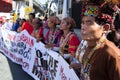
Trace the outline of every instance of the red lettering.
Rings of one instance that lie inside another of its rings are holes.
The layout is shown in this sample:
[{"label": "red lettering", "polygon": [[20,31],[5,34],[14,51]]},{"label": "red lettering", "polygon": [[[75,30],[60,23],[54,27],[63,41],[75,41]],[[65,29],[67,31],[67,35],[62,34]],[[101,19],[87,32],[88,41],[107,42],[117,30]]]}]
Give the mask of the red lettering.
[{"label": "red lettering", "polygon": [[23,34],[20,36],[19,37],[17,40],[18,41],[22,41],[29,45],[31,48],[34,44],[34,43],[33,39],[30,38]]},{"label": "red lettering", "polygon": [[10,53],[10,57],[12,57],[15,61],[16,57],[14,54]]},{"label": "red lettering", "polygon": [[61,65],[60,71],[61,79],[63,80],[67,80],[67,78],[64,73],[63,70],[64,72],[64,67],[63,69]]},{"label": "red lettering", "polygon": [[18,62],[22,62],[22,58],[16,58],[17,63]]},{"label": "red lettering", "polygon": [[22,66],[25,68],[29,69],[29,64],[25,62],[24,61]]},{"label": "red lettering", "polygon": [[0,49],[3,50],[4,54],[8,54],[8,51],[3,48]]},{"label": "red lettering", "polygon": [[63,72],[64,71],[64,67],[63,69],[61,65],[60,72]]},{"label": "red lettering", "polygon": [[8,34],[7,38],[12,41],[14,41],[16,37],[16,36],[9,34]]}]

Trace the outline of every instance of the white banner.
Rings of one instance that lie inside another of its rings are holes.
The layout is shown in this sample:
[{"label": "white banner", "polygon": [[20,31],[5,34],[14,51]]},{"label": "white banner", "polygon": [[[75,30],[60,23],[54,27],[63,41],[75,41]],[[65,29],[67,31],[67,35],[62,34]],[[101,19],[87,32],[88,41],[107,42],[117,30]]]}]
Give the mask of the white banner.
[{"label": "white banner", "polygon": [[36,80],[79,80],[79,79],[75,73],[74,70],[69,68],[69,64],[56,52],[45,48],[45,45],[41,42],[37,43],[35,39],[36,38],[31,37],[26,30],[22,31],[21,33],[17,33],[12,31],[0,29],[0,51],[2,52],[9,58],[14,62],[18,64],[22,65],[23,70],[33,77]]},{"label": "white banner", "polygon": [[1,28],[0,31],[1,36],[0,37],[1,37],[0,40],[1,45],[0,46],[0,51],[2,52],[14,62],[22,65],[22,66],[25,71],[29,71],[29,68],[31,63],[29,63],[33,60],[31,60],[32,58],[32,54],[31,53],[33,52],[31,52],[36,41],[35,38],[31,37],[26,30],[25,30],[18,34],[18,33],[12,31],[6,30]]},{"label": "white banner", "polygon": [[48,63],[49,67],[49,71],[51,71],[53,68],[53,73],[51,73],[52,75],[50,76],[52,76],[50,80],[79,80],[79,79],[76,75],[74,71],[74,70],[69,68],[69,64],[64,60],[62,56],[61,56],[57,53],[53,51],[48,51],[48,53],[50,57],[48,62],[49,64]]},{"label": "white banner", "polygon": [[69,64],[59,55],[60,54],[56,52],[45,48],[43,43],[39,42],[41,43],[35,44],[35,50],[36,54],[35,57],[35,61],[33,65],[34,65],[32,71],[32,76],[37,80],[79,80],[79,79],[75,73],[74,70],[69,68]]}]

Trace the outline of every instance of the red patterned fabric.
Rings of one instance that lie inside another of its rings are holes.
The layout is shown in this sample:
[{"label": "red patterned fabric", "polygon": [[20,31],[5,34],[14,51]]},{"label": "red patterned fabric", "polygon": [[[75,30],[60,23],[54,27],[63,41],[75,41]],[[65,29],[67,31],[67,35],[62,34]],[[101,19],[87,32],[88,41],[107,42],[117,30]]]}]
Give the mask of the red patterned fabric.
[{"label": "red patterned fabric", "polygon": [[44,40],[44,34],[43,36],[44,30],[44,28],[42,26],[39,30],[39,37],[42,39],[40,40],[44,42],[45,38]]},{"label": "red patterned fabric", "polygon": [[[71,34],[69,35],[71,36],[69,36],[64,44],[64,46],[61,46],[63,50],[63,52],[69,54],[74,55],[74,53],[75,53],[78,46],[79,46],[80,42],[77,36],[73,33]],[[65,39],[64,38],[64,37],[63,35],[61,39]],[[60,40],[62,41],[64,40]]]},{"label": "red patterned fabric", "polygon": [[68,46],[68,51],[70,54],[74,54],[75,53],[78,46],[79,46],[80,42],[78,38],[75,34],[72,34],[70,37],[70,39],[68,43],[69,47]]},{"label": "red patterned fabric", "polygon": [[[54,34],[53,38],[54,36],[54,38],[53,42],[52,42],[55,47],[58,47],[59,45],[60,39],[62,35],[61,31],[56,29],[57,30],[53,33],[51,34]],[[50,31],[49,29],[45,37],[45,43],[52,43],[50,41],[50,37],[49,37],[51,33],[50,32]]]}]

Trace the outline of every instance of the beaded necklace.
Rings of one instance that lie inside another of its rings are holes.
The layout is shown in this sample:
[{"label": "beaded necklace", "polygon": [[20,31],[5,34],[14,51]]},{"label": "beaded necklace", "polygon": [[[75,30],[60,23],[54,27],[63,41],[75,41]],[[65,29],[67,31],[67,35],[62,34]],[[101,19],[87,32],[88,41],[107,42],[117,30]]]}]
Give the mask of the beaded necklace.
[{"label": "beaded necklace", "polygon": [[94,53],[96,49],[97,51],[98,47],[99,49],[101,45],[105,40],[105,38],[101,38],[99,43],[97,43],[97,44],[90,52],[87,58],[88,59],[82,60],[82,63],[84,66],[85,69],[90,59]]},{"label": "beaded necklace", "polygon": [[69,32],[64,39],[64,37],[61,37],[60,44],[60,48],[59,52],[62,53],[63,53],[63,49],[69,39],[69,36],[74,32]]},{"label": "beaded necklace", "polygon": [[86,49],[88,45],[87,46],[87,41],[83,40],[82,40],[77,50],[76,54],[76,58],[81,62],[82,62],[82,58],[85,52],[85,48]]},{"label": "beaded necklace", "polygon": [[64,47],[66,42],[68,41],[69,37],[72,33],[73,32],[69,32],[64,39],[63,36],[60,41],[60,47]]},{"label": "beaded necklace", "polygon": [[56,36],[55,37],[57,30],[55,28],[54,34],[51,30],[49,33],[49,43],[52,43],[52,45],[54,41]]},{"label": "beaded necklace", "polygon": [[[93,55],[96,49],[97,51],[98,47],[99,49],[101,45],[105,40],[105,37],[103,36],[100,40],[98,44],[97,42],[97,44],[90,52],[88,56],[85,60],[83,60],[83,56],[87,47],[87,43],[84,42],[86,41],[81,42],[81,44],[78,49],[78,51],[76,55],[77,59],[80,61],[81,65],[81,72],[80,76],[81,78],[79,79],[84,80],[90,80],[89,75],[90,66],[89,61]],[[83,44],[82,45],[82,43],[83,43]]]}]

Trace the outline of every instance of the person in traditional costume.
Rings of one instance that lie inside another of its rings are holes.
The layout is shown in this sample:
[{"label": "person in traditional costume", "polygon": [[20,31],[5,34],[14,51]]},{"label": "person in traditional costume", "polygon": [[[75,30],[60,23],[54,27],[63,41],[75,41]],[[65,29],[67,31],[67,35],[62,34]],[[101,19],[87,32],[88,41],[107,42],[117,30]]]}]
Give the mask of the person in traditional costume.
[{"label": "person in traditional costume", "polygon": [[36,38],[37,42],[42,41],[44,43],[43,30],[44,30],[42,20],[38,18],[35,18],[33,21],[33,26],[34,30],[32,31],[31,36],[34,36],[32,37]]},{"label": "person in traditional costume", "polygon": [[75,57],[75,53],[77,48],[80,43],[80,41],[78,37],[74,32],[73,30],[76,25],[74,19],[71,18],[71,17],[68,17],[64,18],[61,22],[60,26],[60,30],[64,31],[63,32],[63,34],[60,40],[59,53],[60,51],[60,53],[63,57],[68,63],[71,63],[72,59]]},{"label": "person in traditional costume", "polygon": [[48,31],[46,34],[45,39],[45,43],[46,45],[45,46],[46,48],[54,50],[54,51],[58,51],[59,49],[59,45],[60,39],[62,34],[60,30],[56,27],[57,23],[57,17],[55,16],[50,16],[47,21],[49,30]]},{"label": "person in traditional costume", "polygon": [[[79,67],[80,72],[79,76],[80,80],[120,80],[120,50],[113,42],[109,41],[106,37],[107,32],[110,28],[113,18],[113,17],[109,15],[108,11],[107,13],[108,8],[104,8],[105,4],[101,6],[101,5],[99,6],[98,4],[94,3],[88,1],[87,3],[85,2],[83,7],[84,7],[82,20],[81,25],[81,36],[82,40],[83,40],[78,48],[76,53],[76,57],[78,61],[79,62],[77,62],[69,66],[73,68]],[[100,2],[98,0],[96,1]],[[104,12],[105,11],[107,12]],[[78,65],[75,65],[76,64]]]}]

